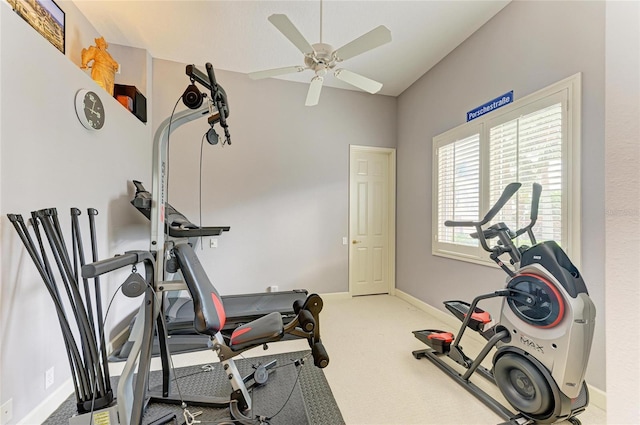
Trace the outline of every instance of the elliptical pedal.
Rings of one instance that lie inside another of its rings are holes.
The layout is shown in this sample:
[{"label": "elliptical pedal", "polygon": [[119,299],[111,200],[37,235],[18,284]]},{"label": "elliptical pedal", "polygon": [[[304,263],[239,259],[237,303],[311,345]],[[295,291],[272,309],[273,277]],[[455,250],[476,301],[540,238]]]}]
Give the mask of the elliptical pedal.
[{"label": "elliptical pedal", "polygon": [[[473,312],[467,326],[473,330],[481,333],[484,329],[484,326],[492,321],[490,313],[476,307]],[[457,318],[461,321],[464,321],[469,311],[470,305],[469,303],[462,301],[445,301],[444,304],[447,309]]]},{"label": "elliptical pedal", "polygon": [[444,354],[449,352],[451,343],[454,341],[455,337],[452,333],[444,331],[431,329],[433,330],[425,330],[413,331],[414,336],[427,345],[438,354]]}]

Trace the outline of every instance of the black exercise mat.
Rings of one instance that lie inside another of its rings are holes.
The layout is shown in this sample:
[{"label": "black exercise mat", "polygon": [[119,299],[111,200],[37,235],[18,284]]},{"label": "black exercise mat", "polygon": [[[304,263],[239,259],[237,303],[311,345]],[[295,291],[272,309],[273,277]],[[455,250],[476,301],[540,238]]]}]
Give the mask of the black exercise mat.
[{"label": "black exercise mat", "polygon": [[[253,414],[271,417],[271,425],[308,425],[345,424],[322,370],[315,367],[308,351],[303,351],[236,360],[236,365],[243,376],[252,372],[254,365],[262,364],[275,359],[277,363],[266,384],[252,389]],[[208,365],[190,366],[176,369],[179,389],[185,399],[191,394],[227,397],[231,392],[231,387],[219,363],[211,363],[212,368],[202,368]],[[168,413],[176,413],[180,424],[184,423],[181,407],[174,405],[157,403],[153,403],[148,406],[143,419],[143,424],[147,424]],[[64,425],[75,412],[75,396],[70,396],[42,425]],[[189,406],[190,412],[203,411],[196,419],[205,423],[213,423],[229,418],[229,408],[217,409],[205,407]],[[161,383],[161,374],[157,371],[150,374],[150,386],[152,390]],[[293,366],[293,360],[305,358],[304,366],[299,367]],[[114,392],[117,387],[117,378],[112,378]],[[172,381],[172,393],[177,394],[176,384]]]}]

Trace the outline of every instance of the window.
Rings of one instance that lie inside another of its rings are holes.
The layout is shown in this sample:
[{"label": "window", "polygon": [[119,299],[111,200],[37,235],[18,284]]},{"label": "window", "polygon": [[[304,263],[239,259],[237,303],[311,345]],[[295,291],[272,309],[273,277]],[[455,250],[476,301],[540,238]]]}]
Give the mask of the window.
[{"label": "window", "polygon": [[[433,181],[434,186],[433,213],[433,239],[432,250],[434,254],[476,262],[493,264],[480,246],[478,240],[468,236],[476,230],[469,228],[451,228],[443,226],[446,220],[479,220],[500,196],[506,185],[516,181],[522,183],[522,187],[492,222],[504,222],[514,231],[529,224],[530,216],[531,188],[535,181],[543,186],[538,218],[534,231],[538,241],[555,240],[575,258],[579,258],[580,201],[579,196],[580,73],[569,78],[433,138]],[[517,239],[518,244],[531,244],[525,233]]]}]

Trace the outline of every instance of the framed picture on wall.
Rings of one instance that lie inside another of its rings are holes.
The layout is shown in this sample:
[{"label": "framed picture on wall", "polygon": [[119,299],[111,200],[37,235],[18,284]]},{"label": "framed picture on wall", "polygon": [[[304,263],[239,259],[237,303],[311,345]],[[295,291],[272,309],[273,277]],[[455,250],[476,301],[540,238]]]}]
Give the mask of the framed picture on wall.
[{"label": "framed picture on wall", "polygon": [[15,12],[19,15],[45,38],[64,54],[65,52],[65,12],[52,0],[7,0]]}]

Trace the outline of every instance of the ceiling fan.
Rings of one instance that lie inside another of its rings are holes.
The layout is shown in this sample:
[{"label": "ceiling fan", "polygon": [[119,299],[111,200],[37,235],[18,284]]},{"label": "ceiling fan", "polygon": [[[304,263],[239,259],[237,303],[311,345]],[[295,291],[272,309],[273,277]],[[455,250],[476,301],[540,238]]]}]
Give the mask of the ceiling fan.
[{"label": "ceiling fan", "polygon": [[[273,14],[267,19],[304,54],[304,66],[299,65],[254,72],[247,74],[254,80],[300,72],[309,69],[315,72],[310,84],[305,103],[306,106],[314,106],[318,103],[325,75],[343,61],[366,52],[391,41],[391,34],[389,29],[381,25],[339,48],[335,50],[329,45],[322,42],[322,0],[320,6],[320,42],[311,45],[285,14]],[[373,94],[378,92],[383,87],[381,83],[345,69],[339,68],[334,71],[335,77],[362,90]]]}]

